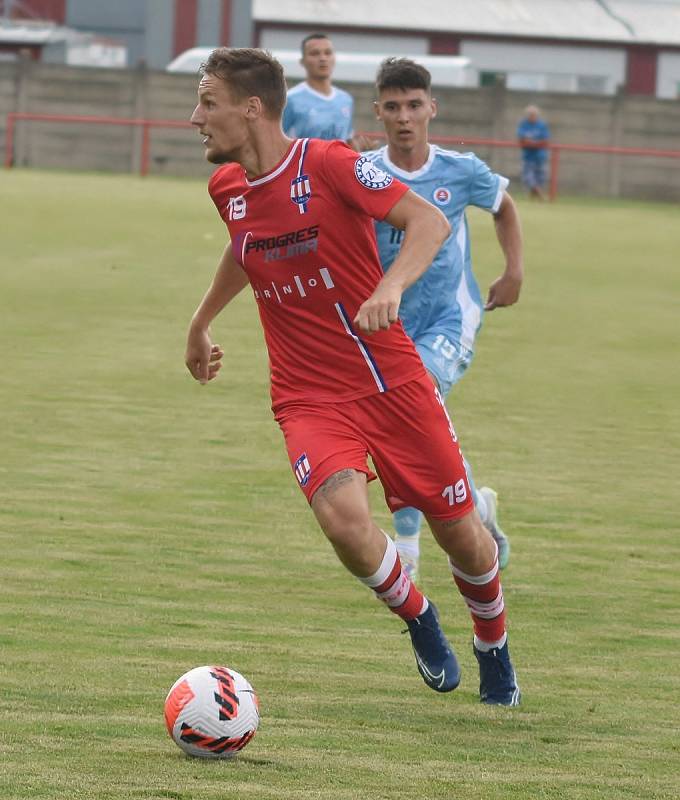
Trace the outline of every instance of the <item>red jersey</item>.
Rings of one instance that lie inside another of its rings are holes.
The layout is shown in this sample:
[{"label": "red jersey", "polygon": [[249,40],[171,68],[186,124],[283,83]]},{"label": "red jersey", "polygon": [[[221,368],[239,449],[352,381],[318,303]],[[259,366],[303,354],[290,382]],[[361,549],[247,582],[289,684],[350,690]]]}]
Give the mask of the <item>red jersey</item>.
[{"label": "red jersey", "polygon": [[361,304],[371,295],[383,275],[377,251],[373,219],[383,219],[408,189],[341,142],[298,138],[281,161],[271,172],[249,181],[242,166],[233,162],[217,169],[209,183],[209,193],[229,230],[234,257],[247,273],[257,302],[270,360],[272,403],[274,410],[291,401],[342,402],[385,391],[425,374],[417,351],[398,320],[387,330],[362,338],[352,322]]}]

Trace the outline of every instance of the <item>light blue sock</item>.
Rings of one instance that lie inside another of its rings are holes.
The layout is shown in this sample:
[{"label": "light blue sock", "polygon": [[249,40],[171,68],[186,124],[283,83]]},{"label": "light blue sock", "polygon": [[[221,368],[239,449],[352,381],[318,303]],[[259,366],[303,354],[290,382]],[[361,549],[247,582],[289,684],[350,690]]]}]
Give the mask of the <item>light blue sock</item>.
[{"label": "light blue sock", "polygon": [[393,514],[393,521],[396,533],[400,537],[415,537],[419,536],[423,515],[418,509],[411,507],[406,507],[398,511]]},{"label": "light blue sock", "polygon": [[479,493],[474,482],[471,466],[465,458],[463,459],[468,481],[470,486],[475,506],[483,523],[486,524],[488,513],[486,501],[485,501],[483,496]]},{"label": "light blue sock", "polygon": [[465,469],[468,482],[474,499],[476,505],[477,503],[478,493],[476,487],[473,476],[472,469],[467,459],[463,458],[463,461]]},{"label": "light blue sock", "polygon": [[484,496],[475,489],[474,494],[474,499],[476,508],[481,519],[482,523],[486,525],[488,518],[488,509],[486,501],[484,498]]}]

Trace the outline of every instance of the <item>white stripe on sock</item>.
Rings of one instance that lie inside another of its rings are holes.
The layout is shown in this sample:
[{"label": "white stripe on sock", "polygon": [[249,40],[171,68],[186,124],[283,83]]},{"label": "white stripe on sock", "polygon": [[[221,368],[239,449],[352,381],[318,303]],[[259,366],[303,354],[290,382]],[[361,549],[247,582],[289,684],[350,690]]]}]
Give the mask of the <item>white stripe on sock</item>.
[{"label": "white stripe on sock", "polygon": [[449,562],[452,573],[463,580],[474,585],[483,585],[490,582],[495,577],[498,572],[498,547],[495,541],[494,542],[495,553],[493,566],[488,572],[478,576],[472,576],[465,573],[455,565],[449,557]]},{"label": "white stripe on sock", "polygon": [[483,619],[493,619],[499,616],[504,609],[504,601],[502,589],[495,599],[489,602],[482,602],[463,597],[468,607],[473,614]]},{"label": "white stripe on sock", "polygon": [[396,608],[400,606],[406,601],[411,584],[409,579],[402,570],[396,582],[384,592],[380,593],[376,592],[377,597],[385,602],[390,608]]},{"label": "white stripe on sock", "polygon": [[398,555],[396,547],[391,538],[382,530],[387,542],[386,549],[381,563],[377,571],[371,576],[358,578],[360,581],[371,588],[379,586],[386,581],[393,569],[396,561],[398,560]]}]

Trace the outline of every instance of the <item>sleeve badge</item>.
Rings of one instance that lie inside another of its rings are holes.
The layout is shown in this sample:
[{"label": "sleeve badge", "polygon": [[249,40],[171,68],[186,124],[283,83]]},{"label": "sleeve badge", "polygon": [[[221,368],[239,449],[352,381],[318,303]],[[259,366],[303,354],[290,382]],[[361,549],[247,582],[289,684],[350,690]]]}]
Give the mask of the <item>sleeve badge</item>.
[{"label": "sleeve badge", "polygon": [[364,156],[360,156],[355,163],[354,168],[356,178],[362,185],[369,189],[374,190],[384,189],[392,183],[393,177],[378,167],[371,161]]}]

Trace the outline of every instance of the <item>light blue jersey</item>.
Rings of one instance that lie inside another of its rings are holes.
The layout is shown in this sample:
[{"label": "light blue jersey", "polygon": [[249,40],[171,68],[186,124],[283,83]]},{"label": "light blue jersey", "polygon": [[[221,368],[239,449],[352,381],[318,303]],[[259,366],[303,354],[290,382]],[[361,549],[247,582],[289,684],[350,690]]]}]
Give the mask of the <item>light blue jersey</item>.
[{"label": "light blue jersey", "polygon": [[[428,160],[418,171],[408,172],[396,166],[390,161],[386,147],[364,154],[378,166],[396,177],[443,212],[451,224],[452,232],[426,272],[403,294],[399,314],[406,331],[416,344],[426,367],[438,380],[445,396],[472,360],[476,335],[482,322],[483,304],[478,285],[472,270],[469,235],[465,211],[469,204],[494,213],[499,209],[509,179],[491,172],[487,165],[472,153],[463,154],[431,145]],[[376,222],[376,233],[380,259],[384,270],[389,269],[400,249],[403,233],[384,222]]]},{"label": "light blue jersey", "polygon": [[338,87],[333,87],[330,95],[325,95],[311,88],[305,81],[288,90],[286,106],[284,110],[282,124],[285,133],[292,138],[318,138],[328,140],[336,139],[347,140],[352,136],[353,97]]}]

